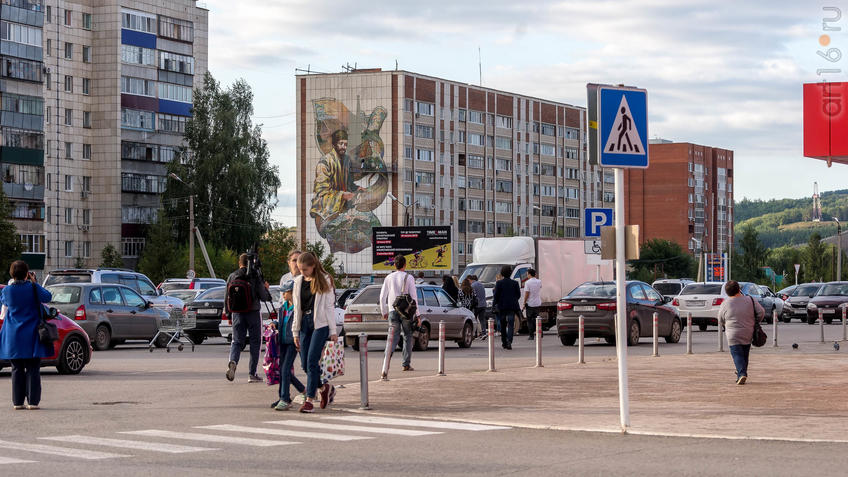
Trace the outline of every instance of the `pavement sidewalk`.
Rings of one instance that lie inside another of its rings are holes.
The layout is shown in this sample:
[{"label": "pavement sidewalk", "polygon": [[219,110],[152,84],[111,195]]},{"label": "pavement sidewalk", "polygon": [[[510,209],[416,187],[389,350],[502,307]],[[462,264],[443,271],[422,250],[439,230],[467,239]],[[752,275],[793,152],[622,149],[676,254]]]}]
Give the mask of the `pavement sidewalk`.
[{"label": "pavement sidewalk", "polygon": [[[631,414],[631,433],[706,437],[841,441],[848,442],[848,401],[844,397],[848,375],[848,361],[838,352],[825,353],[823,346],[820,354],[780,354],[764,348],[752,352],[748,384],[736,386],[734,369],[729,352],[629,358]],[[549,429],[620,432],[616,358],[594,360],[582,365],[560,361],[545,362],[544,368],[523,367],[499,369],[495,372],[451,373],[447,362],[448,375],[405,378],[400,371],[391,372],[389,382],[372,381],[369,385],[371,412]],[[359,408],[359,384],[349,385],[336,396],[336,406],[350,410]]]}]

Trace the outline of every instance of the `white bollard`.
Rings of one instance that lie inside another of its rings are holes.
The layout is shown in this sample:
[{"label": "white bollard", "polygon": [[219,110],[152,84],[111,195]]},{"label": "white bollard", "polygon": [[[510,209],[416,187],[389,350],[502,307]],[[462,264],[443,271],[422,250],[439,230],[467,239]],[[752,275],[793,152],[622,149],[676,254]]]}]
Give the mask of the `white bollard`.
[{"label": "white bollard", "polygon": [[543,367],[542,362],[542,317],[536,317],[535,344],[536,348],[536,362],[535,367]]},{"label": "white bollard", "polygon": [[445,376],[445,324],[443,320],[439,322],[439,344],[438,367],[438,376]]},{"label": "white bollard", "polygon": [[585,326],[584,316],[580,314],[578,325],[579,323],[578,340],[578,364],[585,364],[585,351],[584,346],[585,330]]},{"label": "white bollard", "polygon": [[654,312],[653,315],[653,322],[652,326],[653,332],[653,357],[659,357],[658,348],[659,341],[658,330],[658,313]]},{"label": "white bollard", "polygon": [[776,308],[773,312],[773,347],[778,347],[778,316]]},{"label": "white bollard", "polygon": [[693,354],[692,347],[692,316],[691,312],[687,312],[687,341],[686,354]]},{"label": "white bollard", "polygon": [[364,410],[370,410],[369,400],[368,379],[368,337],[366,333],[360,333],[358,337],[360,358],[360,377],[361,403],[359,409]]},{"label": "white bollard", "polygon": [[820,331],[820,342],[823,343],[825,342],[824,335],[824,327],[823,310],[819,309],[818,312],[818,316]]},{"label": "white bollard", "polygon": [[848,314],[848,307],[844,306],[843,306],[841,310],[842,312],[842,322],[843,336],[842,341],[848,341],[848,325],[846,325],[846,314]]},{"label": "white bollard", "polygon": [[394,332],[394,326],[392,323],[389,327],[382,369],[381,378],[384,381],[388,381],[388,374],[390,366],[391,357],[394,350],[394,344],[393,340]]},{"label": "white bollard", "polygon": [[489,357],[488,370],[490,372],[495,372],[494,340],[494,319],[490,318],[489,317],[488,322],[487,336]]},{"label": "white bollard", "polygon": [[724,350],[724,343],[723,336],[722,323],[717,318],[717,326],[718,346],[717,348],[719,352],[723,352]]}]

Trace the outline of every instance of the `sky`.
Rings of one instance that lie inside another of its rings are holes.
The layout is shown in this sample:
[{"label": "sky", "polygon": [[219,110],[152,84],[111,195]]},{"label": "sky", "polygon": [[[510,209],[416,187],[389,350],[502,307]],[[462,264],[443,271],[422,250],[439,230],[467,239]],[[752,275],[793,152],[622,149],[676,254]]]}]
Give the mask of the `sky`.
[{"label": "sky", "polygon": [[[295,69],[339,73],[346,64],[367,68],[400,69],[479,85],[478,54],[482,62],[482,83],[486,87],[586,106],[586,83],[628,84],[649,90],[649,136],[734,150],[735,200],[811,196],[815,180],[822,191],[847,188],[848,166],[829,167],[822,161],[802,157],[802,83],[822,81],[846,81],[848,42],[848,1],[794,0],[609,0],[516,2],[512,0],[434,0],[424,3],[393,0],[347,1],[303,0],[206,0],[210,20],[209,69],[225,85],[243,77],[254,90],[255,122],[262,125],[273,163],[279,167],[282,182],[273,219],[286,225],[296,225]],[[835,18],[834,7],[846,15],[828,25],[839,30],[823,31],[823,20]],[[825,48],[821,45],[825,33],[831,41]],[[839,70],[820,74],[819,69]]]}]

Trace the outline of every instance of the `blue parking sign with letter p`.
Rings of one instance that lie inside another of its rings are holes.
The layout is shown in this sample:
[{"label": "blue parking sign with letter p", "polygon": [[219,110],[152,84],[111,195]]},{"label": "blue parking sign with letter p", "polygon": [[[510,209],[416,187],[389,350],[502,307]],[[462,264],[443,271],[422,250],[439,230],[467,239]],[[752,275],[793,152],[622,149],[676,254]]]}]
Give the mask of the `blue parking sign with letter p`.
[{"label": "blue parking sign with letter p", "polygon": [[613,226],[613,209],[607,208],[585,208],[584,233],[584,237],[601,237],[601,228],[605,226]]}]

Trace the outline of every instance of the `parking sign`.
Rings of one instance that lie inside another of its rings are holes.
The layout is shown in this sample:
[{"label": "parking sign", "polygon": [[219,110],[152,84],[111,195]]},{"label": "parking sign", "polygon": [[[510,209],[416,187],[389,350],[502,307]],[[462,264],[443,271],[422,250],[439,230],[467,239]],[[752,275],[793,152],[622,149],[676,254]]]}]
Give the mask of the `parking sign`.
[{"label": "parking sign", "polygon": [[609,208],[585,208],[584,227],[584,236],[588,238],[591,237],[601,237],[601,227],[613,225],[613,209]]}]

